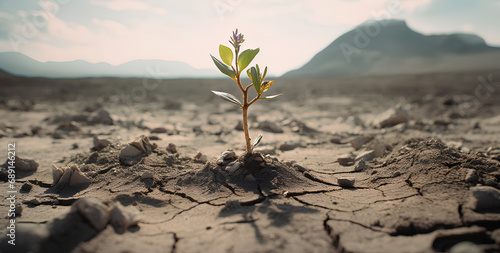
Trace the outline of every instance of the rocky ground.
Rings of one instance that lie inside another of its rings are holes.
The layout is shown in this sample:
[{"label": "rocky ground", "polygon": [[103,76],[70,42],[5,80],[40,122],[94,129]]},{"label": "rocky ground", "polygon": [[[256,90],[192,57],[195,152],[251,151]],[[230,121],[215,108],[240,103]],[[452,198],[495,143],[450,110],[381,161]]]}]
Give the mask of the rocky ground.
[{"label": "rocky ground", "polygon": [[230,82],[218,80],[79,79],[75,80],[30,79],[6,76],[1,77],[0,114],[0,138],[3,147],[0,192],[2,196],[0,228],[10,226],[9,178],[7,144],[15,144],[15,190],[15,247],[9,244],[9,229],[2,231],[1,252],[456,252],[500,252],[500,87],[494,83],[497,72],[457,73],[410,76],[374,76],[321,79],[279,79],[271,89],[285,95],[273,101],[261,101],[250,108],[251,136],[264,135],[255,156],[245,158],[239,109],[215,97],[209,90],[228,91],[236,95],[238,90]]}]

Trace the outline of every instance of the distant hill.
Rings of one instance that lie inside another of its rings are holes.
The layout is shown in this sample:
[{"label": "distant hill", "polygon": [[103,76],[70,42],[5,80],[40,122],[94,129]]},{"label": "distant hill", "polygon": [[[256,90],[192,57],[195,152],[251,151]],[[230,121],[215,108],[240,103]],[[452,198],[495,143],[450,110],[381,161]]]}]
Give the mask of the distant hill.
[{"label": "distant hill", "polygon": [[4,71],[3,72],[0,68],[0,78],[9,78],[14,76],[10,74]]},{"label": "distant hill", "polygon": [[313,57],[310,61],[300,68],[284,73],[283,77],[308,76],[314,76],[323,77],[345,75],[372,74],[402,74],[425,73],[474,70],[496,69],[500,64],[500,48],[487,46],[483,39],[476,35],[468,34],[432,35],[427,36],[414,31],[408,27],[405,21],[399,20],[382,20],[366,22],[339,37],[328,46]]},{"label": "distant hill", "polygon": [[56,78],[73,78],[96,77],[119,77],[123,78],[130,77],[144,78],[142,77],[155,78],[191,78],[220,77],[219,73],[213,70],[197,69],[185,63],[172,61],[156,60],[137,60],[114,66],[107,63],[91,63],[81,60],[65,62],[39,62],[20,53],[14,52],[4,52],[0,54],[0,69],[17,76]]}]

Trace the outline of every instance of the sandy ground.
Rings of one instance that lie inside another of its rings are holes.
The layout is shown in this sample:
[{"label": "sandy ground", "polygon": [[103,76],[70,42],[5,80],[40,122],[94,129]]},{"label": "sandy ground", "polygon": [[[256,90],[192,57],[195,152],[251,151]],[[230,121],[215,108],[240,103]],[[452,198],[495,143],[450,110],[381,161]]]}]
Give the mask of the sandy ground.
[{"label": "sandy ground", "polygon": [[[284,93],[282,97],[269,101],[260,101],[250,108],[250,132],[252,137],[262,134],[263,138],[257,149],[262,155],[244,159],[243,131],[237,129],[242,113],[237,107],[216,97],[209,90],[227,91],[239,96],[237,87],[228,80],[165,80],[100,78],[68,80],[37,79],[2,76],[0,82],[0,119],[1,163],[8,160],[7,144],[15,144],[16,162],[16,246],[9,245],[9,230],[2,230],[1,252],[494,252],[500,251],[500,84],[500,71],[420,75],[343,77],[324,79],[278,79],[269,92]],[[8,166],[5,162],[1,176],[0,228],[10,226]],[[234,150],[237,156],[216,160],[227,149]],[[39,166],[31,166],[23,158],[34,160]]]}]

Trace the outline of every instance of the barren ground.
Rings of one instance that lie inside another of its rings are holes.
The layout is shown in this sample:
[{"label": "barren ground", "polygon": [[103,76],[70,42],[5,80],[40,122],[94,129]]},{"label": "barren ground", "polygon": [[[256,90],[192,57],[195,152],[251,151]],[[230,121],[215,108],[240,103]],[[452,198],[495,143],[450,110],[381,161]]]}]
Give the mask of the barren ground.
[{"label": "barren ground", "polygon": [[[425,75],[347,77],[324,79],[278,79],[269,92],[285,94],[275,100],[260,101],[250,108],[251,137],[262,134],[263,138],[257,149],[264,155],[254,158],[252,171],[241,160],[244,152],[243,132],[236,128],[241,116],[238,107],[217,98],[210,90],[227,91],[239,97],[236,85],[226,80],[162,80],[98,78],[67,80],[9,77],[0,77],[0,119],[1,163],[7,160],[7,144],[15,143],[16,156],[35,160],[39,165],[35,172],[16,171],[16,202],[19,206],[16,218],[16,247],[8,244],[7,230],[2,230],[0,252],[380,252],[500,252],[500,85],[493,83],[500,78],[500,72],[448,73]],[[89,216],[103,218],[97,214],[88,215],[78,204],[84,199],[95,199],[89,210],[97,206],[111,209],[117,202],[140,211],[140,215],[122,218],[128,222],[140,216],[139,224],[130,226],[114,223],[112,211],[110,225],[98,228]],[[6,162],[1,177],[0,228],[10,226]],[[90,182],[74,185],[53,176],[53,165],[61,170],[77,168]],[[385,119],[384,112],[392,108],[408,117],[394,126],[377,127],[376,122]],[[219,155],[227,149],[233,149],[238,157],[216,162]],[[110,145],[96,146],[94,138],[109,141]],[[494,82],[484,86],[480,77]],[[170,143],[176,145],[176,151],[166,149]]]}]

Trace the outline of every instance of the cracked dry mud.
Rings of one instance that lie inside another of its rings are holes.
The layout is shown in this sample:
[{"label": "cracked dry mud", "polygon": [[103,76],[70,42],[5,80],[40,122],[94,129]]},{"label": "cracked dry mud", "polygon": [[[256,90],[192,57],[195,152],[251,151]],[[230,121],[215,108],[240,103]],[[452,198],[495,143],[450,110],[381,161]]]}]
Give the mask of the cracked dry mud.
[{"label": "cracked dry mud", "polygon": [[[40,192],[31,208],[37,210],[35,206],[70,205],[78,199],[89,197],[108,202],[119,201],[126,205],[135,205],[145,217],[138,227],[131,227],[127,233],[116,233],[110,225],[102,231],[95,230],[79,218],[66,218],[66,223],[75,224],[64,232],[78,230],[61,238],[61,232],[39,241],[39,252],[55,251],[90,252],[203,252],[207,246],[214,252],[443,252],[464,238],[477,244],[492,252],[499,249],[490,233],[500,227],[500,213],[479,213],[467,206],[470,183],[463,181],[469,168],[477,169],[477,181],[481,182],[490,177],[498,177],[498,162],[461,152],[433,139],[410,139],[395,145],[393,151],[377,164],[373,163],[363,172],[344,172],[357,180],[352,188],[340,188],[331,175],[297,166],[288,166],[274,158],[256,156],[264,167],[251,173],[243,165],[232,172],[227,170],[231,165],[216,165],[214,160],[203,164],[177,153],[172,154],[157,146],[150,155],[142,155],[135,165],[124,165],[119,157],[120,145],[115,143],[101,150],[77,155],[71,158],[68,164],[87,164],[80,169],[92,179],[92,184],[80,188],[68,187],[58,188],[42,182],[33,182]],[[19,228],[34,226],[57,227],[53,219],[47,224],[21,224]],[[19,243],[29,243],[33,235],[19,232]],[[154,178],[140,179],[145,172],[152,172]]]},{"label": "cracked dry mud", "polygon": [[[219,80],[169,80],[148,96],[148,100],[131,105],[114,99],[122,90],[130,91],[143,80],[127,79],[97,79],[63,80],[4,78],[0,85],[12,85],[0,97],[0,110],[10,122],[0,124],[0,141],[17,143],[16,153],[39,163],[38,170],[16,173],[17,202],[22,208],[16,220],[17,246],[13,248],[6,244],[6,230],[1,228],[0,252],[69,252],[328,252],[390,252],[476,252],[491,253],[500,251],[500,164],[499,91],[480,101],[475,111],[461,110],[473,104],[477,73],[435,75],[278,80],[283,86],[276,86],[277,92],[286,94],[271,104],[257,103],[251,110],[251,136],[264,135],[259,151],[271,155],[255,156],[249,161],[252,165],[248,171],[241,156],[221,162],[216,158],[227,148],[244,155],[242,133],[237,127],[241,111],[212,97],[209,90],[226,90],[232,83]],[[92,220],[92,212],[74,207],[89,199],[109,209],[117,204],[137,209],[142,219],[137,225],[117,227],[114,221],[103,219],[104,230],[96,229],[100,216]],[[383,128],[372,128],[371,119],[397,104],[403,104],[410,117],[410,121]],[[61,170],[86,176],[91,183],[77,185],[60,178],[53,183],[52,164]],[[104,108],[114,120],[112,125],[90,122],[89,117]],[[0,205],[0,228],[8,227],[9,221],[5,216],[9,205],[5,200]],[[0,175],[0,197],[7,199],[8,185],[4,169]],[[143,135],[150,137],[150,142],[135,142],[137,150],[127,143]],[[138,153],[131,157],[119,157],[124,148],[130,154]],[[33,108],[19,108],[27,98]],[[7,159],[2,151],[0,164]],[[105,140],[96,144],[94,138]]]}]

